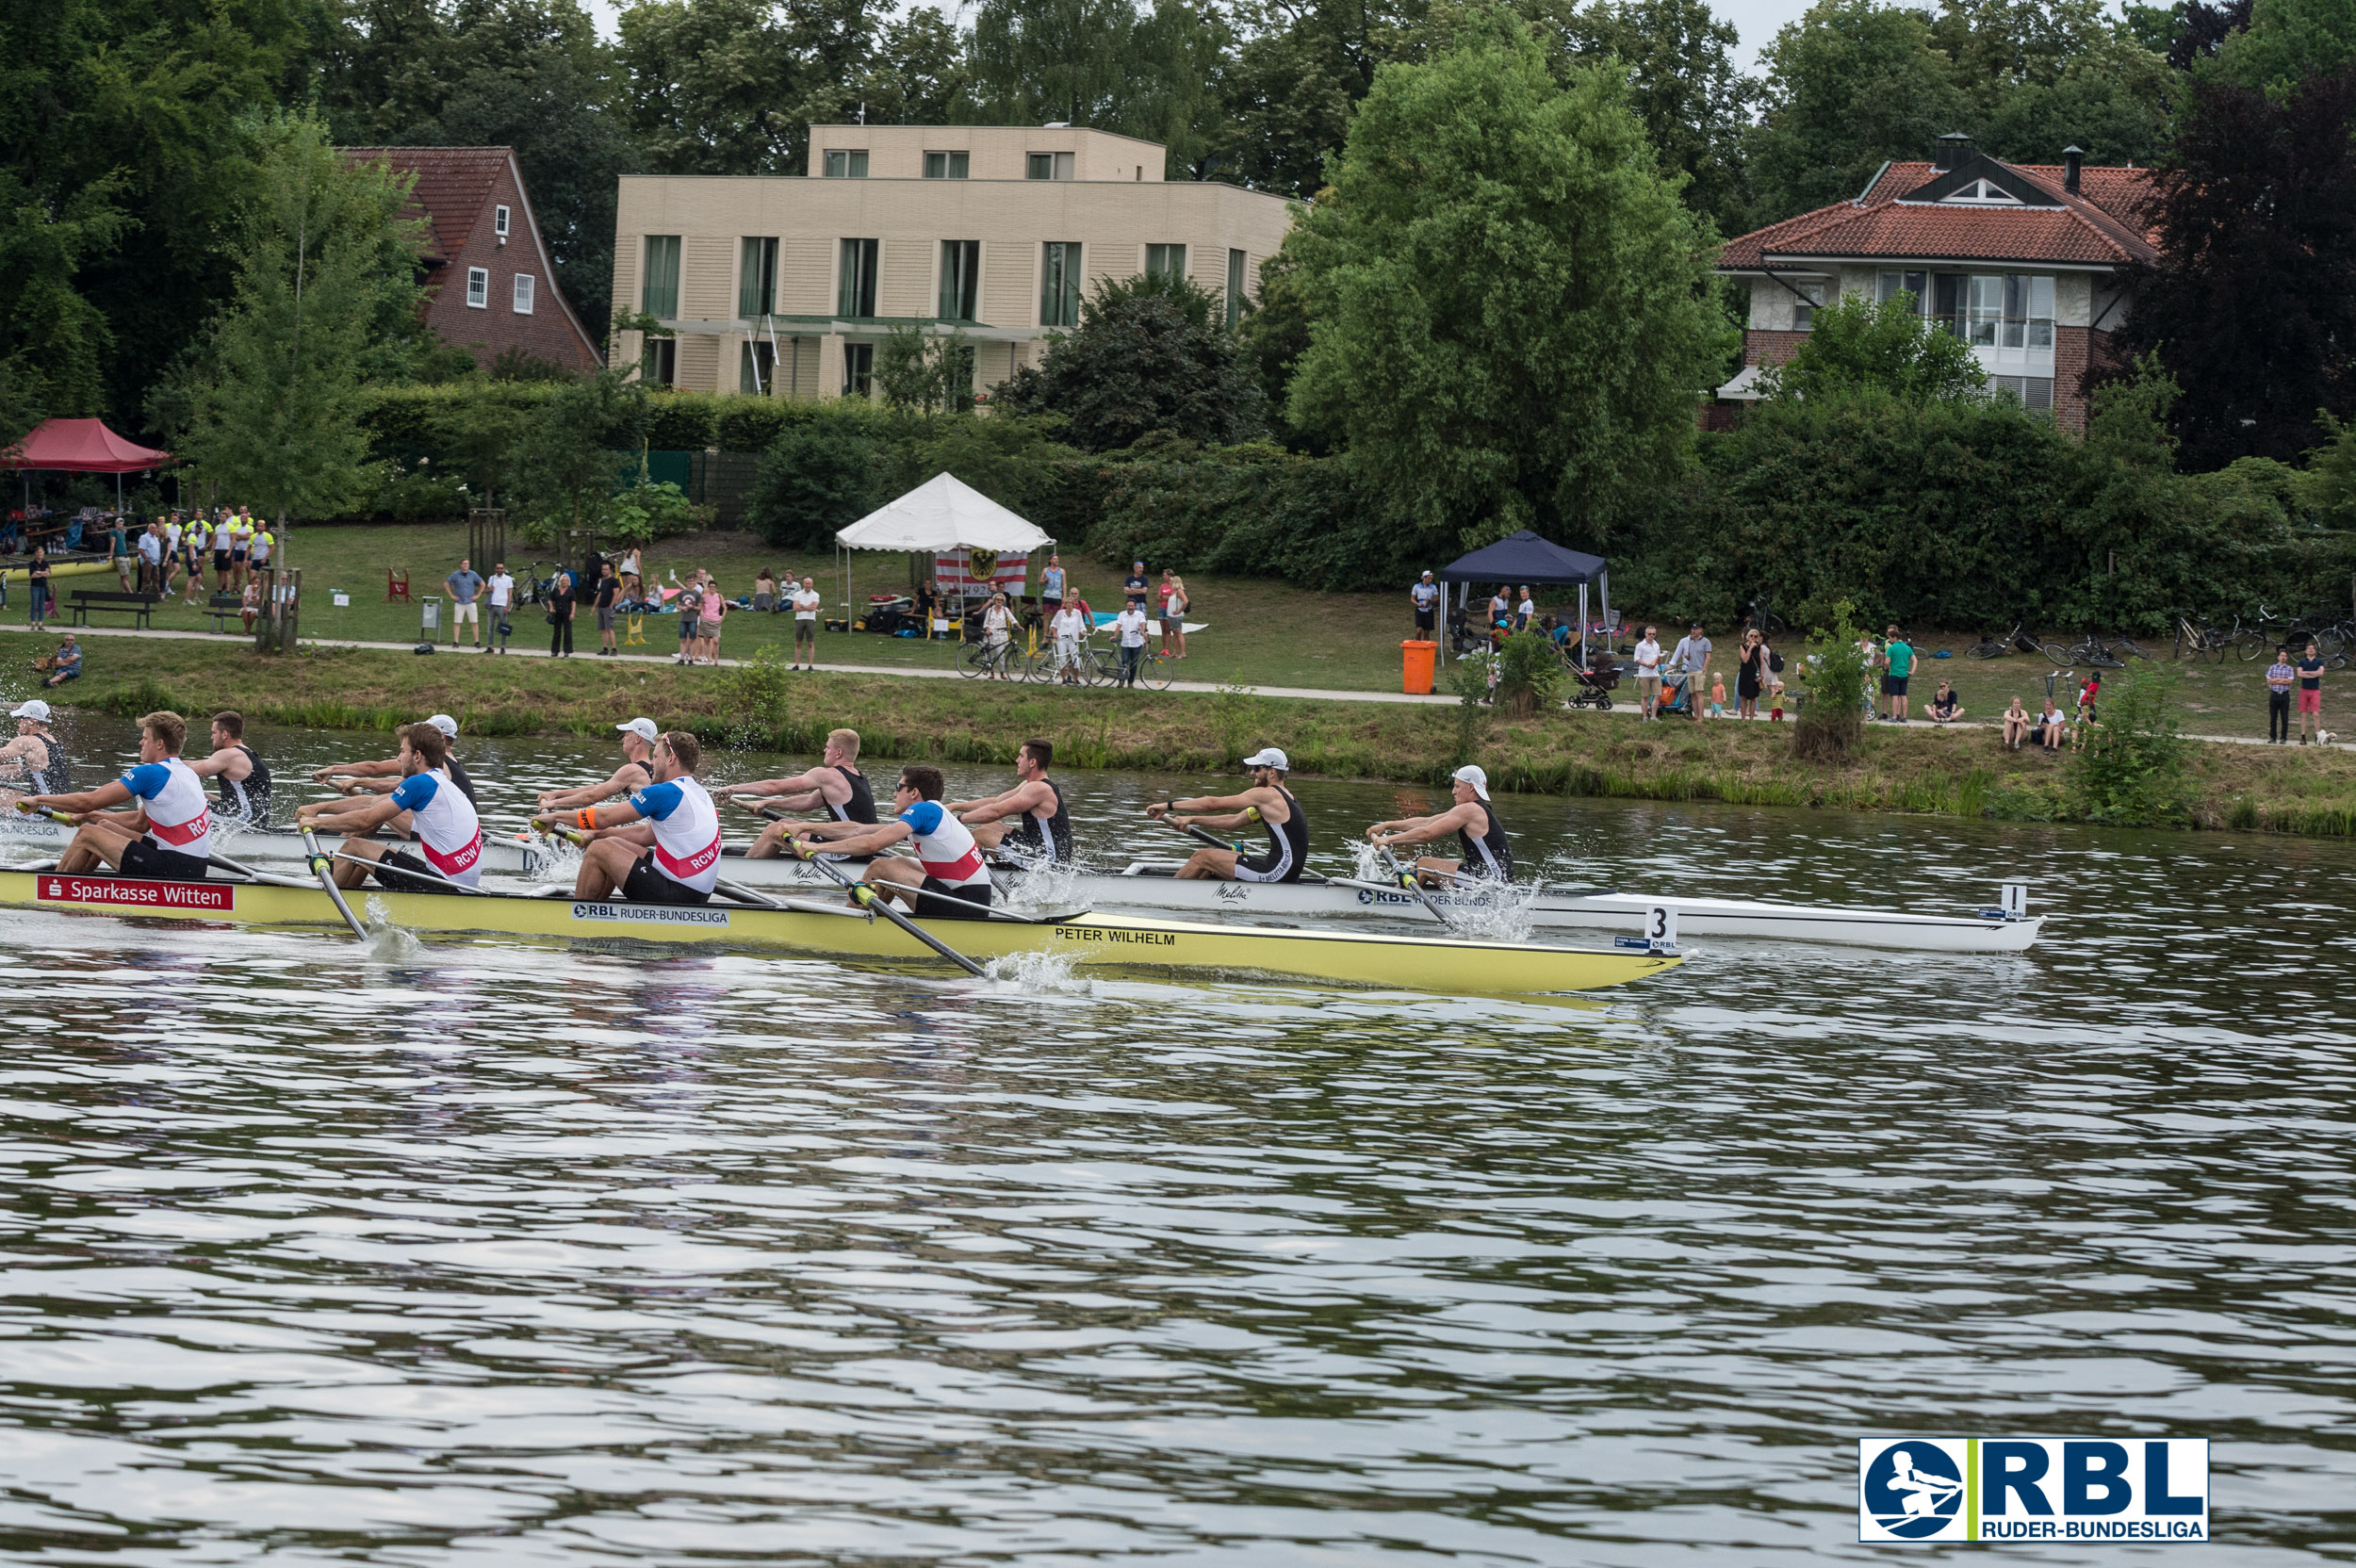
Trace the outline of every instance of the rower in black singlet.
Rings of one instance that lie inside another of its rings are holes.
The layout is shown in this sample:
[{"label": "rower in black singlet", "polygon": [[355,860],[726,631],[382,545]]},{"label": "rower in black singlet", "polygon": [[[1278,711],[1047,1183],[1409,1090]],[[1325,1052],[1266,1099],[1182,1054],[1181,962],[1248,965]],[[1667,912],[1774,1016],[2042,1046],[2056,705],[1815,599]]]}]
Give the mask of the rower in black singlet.
[{"label": "rower in black singlet", "polygon": [[1279,825],[1261,820],[1270,838],[1270,848],[1262,856],[1237,858],[1235,873],[1237,881],[1271,883],[1299,881],[1306,869],[1309,848],[1305,816],[1297,799],[1280,784],[1273,786],[1289,809],[1286,821]]},{"label": "rower in black singlet", "polygon": [[1055,809],[1047,822],[1043,836],[1039,819],[1030,812],[1023,812],[1002,841],[1002,844],[1023,845],[1023,858],[1032,863],[1070,864],[1073,858],[1071,825],[1066,805],[1058,785],[1051,778],[1039,779],[1055,793]]},{"label": "rower in black singlet", "polygon": [[1475,801],[1485,818],[1485,829],[1477,837],[1463,828],[1458,833],[1461,849],[1460,873],[1464,875],[1481,877],[1500,882],[1511,882],[1514,870],[1507,834],[1488,802]]},{"label": "rower in black singlet", "polygon": [[879,822],[869,782],[863,774],[852,768],[839,765],[834,770],[843,777],[852,792],[849,800],[841,805],[828,804],[835,820],[873,825]]},{"label": "rower in black singlet", "polygon": [[248,758],[252,769],[244,780],[233,780],[224,773],[216,776],[221,812],[224,819],[260,825],[266,823],[270,809],[272,784],[270,770],[251,746],[239,741],[235,746]]}]

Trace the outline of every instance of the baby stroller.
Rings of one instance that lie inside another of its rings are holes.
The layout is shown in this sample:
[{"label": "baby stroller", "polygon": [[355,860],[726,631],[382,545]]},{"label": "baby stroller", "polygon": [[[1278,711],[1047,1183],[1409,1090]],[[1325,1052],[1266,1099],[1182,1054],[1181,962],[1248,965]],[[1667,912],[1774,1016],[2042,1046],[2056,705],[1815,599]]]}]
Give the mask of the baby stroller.
[{"label": "baby stroller", "polygon": [[1621,669],[1607,650],[1597,649],[1591,660],[1591,667],[1582,668],[1574,662],[1567,661],[1574,678],[1574,687],[1567,700],[1567,707],[1609,711],[1614,705],[1610,694],[1619,686]]}]

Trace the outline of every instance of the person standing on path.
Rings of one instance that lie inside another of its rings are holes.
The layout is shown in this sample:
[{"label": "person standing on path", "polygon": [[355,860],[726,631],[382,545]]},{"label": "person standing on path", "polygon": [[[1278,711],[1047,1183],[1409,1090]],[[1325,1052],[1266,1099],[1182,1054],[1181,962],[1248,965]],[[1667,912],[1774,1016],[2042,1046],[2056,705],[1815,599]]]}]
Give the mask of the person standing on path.
[{"label": "person standing on path", "polygon": [[993,592],[982,613],[985,650],[990,660],[990,678],[994,679],[1012,679],[1010,644],[1015,618],[1008,607],[1003,592]]},{"label": "person standing on path", "polygon": [[505,654],[507,639],[513,634],[508,615],[513,606],[515,583],[502,561],[494,564],[493,572],[485,583],[491,626],[484,638],[484,653],[494,652],[493,643],[496,638],[498,653]]},{"label": "person standing on path", "polygon": [[1435,635],[1435,613],[1441,593],[1432,571],[1425,571],[1409,592],[1414,614],[1414,636],[1416,640],[1432,641]]},{"label": "person standing on path", "polygon": [[44,543],[36,543],[27,570],[29,629],[36,634],[43,631],[50,612],[52,572]]},{"label": "person standing on path", "polygon": [[1161,599],[1162,653],[1166,658],[1182,659],[1186,656],[1184,617],[1189,602],[1183,580],[1172,568],[1165,568],[1163,581],[1158,590]]},{"label": "person standing on path", "polygon": [[484,585],[484,580],[471,569],[470,558],[462,558],[456,568],[445,578],[444,585],[450,595],[452,603],[450,639],[452,647],[458,645],[458,629],[462,624],[471,628],[470,642],[481,643],[480,607],[478,601]]},{"label": "person standing on path", "polygon": [[1759,629],[1745,629],[1742,639],[1737,688],[1738,718],[1755,720],[1758,716],[1758,701],[1764,689],[1766,646]]},{"label": "person standing on path", "polygon": [[1663,652],[1657,639],[1657,628],[1647,625],[1644,629],[1642,637],[1632,651],[1640,703],[1640,722],[1657,722],[1661,685],[1661,664]]},{"label": "person standing on path", "polygon": [[1123,580],[1122,588],[1126,605],[1136,608],[1143,614],[1148,601],[1149,588],[1144,560],[1134,561],[1130,574]]},{"label": "person standing on path", "polygon": [[159,526],[150,522],[139,533],[137,544],[139,564],[139,593],[154,594],[160,592],[160,564],[162,557],[162,541]]},{"label": "person standing on path", "polygon": [[808,670],[814,673],[818,621],[823,600],[814,584],[814,578],[805,577],[790,596],[794,618],[794,658],[797,664],[806,658]]},{"label": "person standing on path", "polygon": [[713,581],[707,577],[700,611],[699,639],[704,654],[703,662],[708,665],[717,667],[720,656],[719,649],[725,616],[732,606]]},{"label": "person standing on path", "polygon": [[594,603],[600,640],[599,656],[618,656],[615,629],[616,605],[620,589],[620,580],[612,560],[601,563],[600,575],[595,586]]},{"label": "person standing on path", "polygon": [[700,617],[701,594],[696,574],[692,574],[682,585],[676,601],[679,623],[678,651],[675,656],[675,663],[684,665],[691,662],[695,652]]},{"label": "person standing on path", "polygon": [[1893,625],[1887,629],[1887,641],[1883,655],[1885,673],[1882,683],[1883,693],[1889,703],[1890,722],[1902,725],[1908,723],[1907,685],[1916,652],[1904,638],[1899,628]]},{"label": "person standing on path", "polygon": [[2312,641],[2306,645],[2303,657],[2297,665],[2299,679],[2298,707],[2299,717],[2300,745],[2311,744],[2311,730],[2314,743],[2322,739],[2321,711],[2321,684],[2325,666],[2316,643]]},{"label": "person standing on path", "polygon": [[1134,689],[1146,641],[1146,616],[1140,601],[1126,603],[1115,621],[1120,645],[1120,672],[1117,684]]},{"label": "person standing on path", "polygon": [[559,567],[547,616],[551,631],[550,658],[570,657],[573,652],[573,623],[578,605],[572,573],[567,569]]},{"label": "person standing on path", "polygon": [[2277,645],[2274,662],[2264,671],[2268,695],[2268,743],[2286,743],[2292,729],[2292,696],[2298,675],[2297,668],[2291,663],[2287,645]]},{"label": "person standing on path", "polygon": [[1067,574],[1061,566],[1059,554],[1051,553],[1050,562],[1041,571],[1040,587],[1041,612],[1044,618],[1051,624],[1062,606],[1066,595]]},{"label": "person standing on path", "polygon": [[1089,633],[1088,618],[1084,609],[1077,605],[1067,605],[1058,610],[1049,625],[1054,640],[1054,666],[1059,682],[1068,686],[1080,683],[1080,651]]},{"label": "person standing on path", "polygon": [[1699,723],[1702,716],[1702,689],[1707,677],[1713,645],[1706,634],[1703,625],[1697,621],[1692,625],[1688,635],[1680,641],[1673,652],[1671,660],[1674,674],[1682,679],[1690,722]]}]

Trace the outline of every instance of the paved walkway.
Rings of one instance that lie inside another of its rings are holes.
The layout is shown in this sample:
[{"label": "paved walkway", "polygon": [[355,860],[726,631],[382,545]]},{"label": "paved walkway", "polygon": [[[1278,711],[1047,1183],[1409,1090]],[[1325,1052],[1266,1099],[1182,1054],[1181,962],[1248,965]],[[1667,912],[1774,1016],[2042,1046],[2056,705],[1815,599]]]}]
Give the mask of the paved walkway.
[{"label": "paved walkway", "polygon": [[[1283,698],[1454,707],[1459,699],[1452,695],[1269,686],[1249,688],[1253,694]],[[211,632],[105,627],[73,628],[80,637],[174,640],[216,644],[237,640]],[[917,678],[961,679],[954,667],[826,663],[821,672]],[[411,643],[316,638],[303,639],[315,646],[375,650],[416,657]],[[2264,746],[2268,743],[2258,737],[2187,733],[2185,738],[2210,743]],[[1921,730],[1992,732],[2000,726],[1970,720],[1942,727],[1921,722],[1909,727]],[[1169,691],[1214,694],[1224,689],[1217,683],[1173,680]],[[670,655],[621,653],[615,662],[660,665],[673,662]],[[433,658],[485,658],[469,646],[442,645]],[[507,657],[546,660],[552,656],[535,646],[512,645]],[[1631,719],[1639,717],[1633,696],[1615,703],[1612,714]],[[746,662],[723,658],[720,668],[739,668]],[[2333,743],[2332,749],[2356,752],[2356,743]],[[600,657],[592,651],[572,656],[597,663]]]}]

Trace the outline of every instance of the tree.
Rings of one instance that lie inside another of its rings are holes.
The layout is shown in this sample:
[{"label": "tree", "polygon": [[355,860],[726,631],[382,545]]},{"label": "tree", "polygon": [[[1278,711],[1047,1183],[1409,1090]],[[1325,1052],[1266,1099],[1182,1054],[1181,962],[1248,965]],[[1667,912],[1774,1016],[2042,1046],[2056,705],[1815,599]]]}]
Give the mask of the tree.
[{"label": "tree", "polygon": [[1206,143],[1200,127],[1208,117],[1211,81],[1222,54],[1223,35],[1212,17],[1186,0],[1156,0],[1143,12],[1131,0],[978,0],[969,39],[972,101],[985,122],[1024,124],[1061,122],[1136,137],[1164,145],[1170,172],[1185,172]]},{"label": "tree", "polygon": [[1122,281],[1102,279],[1083,308],[1081,324],[1072,335],[1055,340],[1039,367],[1024,368],[1001,386],[998,404],[1013,414],[1061,414],[1072,443],[1089,451],[1127,448],[1151,432],[1163,432],[1207,446],[1252,439],[1263,429],[1263,401],[1257,383],[1236,342],[1219,319],[1220,301],[1189,280],[1176,276],[1143,276]]},{"label": "tree", "polygon": [[2158,177],[2154,223],[2162,259],[2136,274],[2137,302],[2118,340],[2130,355],[2155,353],[2184,389],[2171,421],[2188,466],[2209,470],[2249,454],[2290,462],[2318,442],[2317,410],[2347,414],[2356,397],[2356,61],[2325,75],[2310,75],[2280,93],[2211,75],[2192,84],[2170,155]]},{"label": "tree", "polygon": [[1429,64],[1385,66],[1354,119],[1331,198],[1308,214],[1294,237],[1312,327],[1288,396],[1291,422],[1342,441],[1367,491],[1386,498],[1399,522],[1437,548],[1536,526],[1595,546],[1679,474],[1691,449],[1696,389],[1711,384],[1734,336],[1709,294],[1713,247],[1656,167],[1619,74],[1578,67],[1558,86],[1527,29],[1505,20]]},{"label": "tree", "polygon": [[1913,296],[1903,293],[1879,303],[1859,293],[1846,294],[1816,312],[1812,329],[1790,361],[1764,368],[1759,381],[1770,398],[1822,399],[1857,394],[1888,396],[1905,403],[1919,404],[1973,395],[1986,386],[1986,377],[1972,349],[1955,335],[1922,317]]},{"label": "tree", "polygon": [[956,106],[970,94],[971,72],[962,39],[954,24],[937,8],[922,7],[885,22],[856,90],[867,122],[890,124],[937,124],[952,122]]},{"label": "tree", "polygon": [[1206,173],[1256,188],[1300,198],[1311,197],[1325,184],[1325,159],[1342,144],[1351,108],[1371,80],[1371,66],[1363,70],[1331,20],[1332,7],[1280,8],[1273,0],[1245,0],[1230,11],[1241,40],[1221,62],[1218,76],[1220,129],[1206,160]]},{"label": "tree", "polygon": [[1930,22],[1918,12],[1881,6],[1873,0],[1818,0],[1799,21],[1784,26],[1762,56],[1766,71],[1763,118],[1749,135],[1749,163],[1759,221],[1772,222],[1857,195],[1885,159],[1926,156],[1940,134],[1966,127],[1972,105],[1951,79],[1946,63],[1934,48]]},{"label": "tree", "polygon": [[762,454],[748,506],[748,519],[766,541],[784,547],[816,547],[829,543],[837,531],[862,517],[877,504],[884,449],[859,415],[832,412],[788,427]]},{"label": "tree", "polygon": [[874,379],[884,402],[895,411],[923,415],[970,413],[973,405],[974,351],[960,329],[944,335],[929,335],[913,327],[896,327],[891,330],[877,354]]},{"label": "tree", "polygon": [[646,388],[632,377],[636,367],[605,369],[564,384],[547,400],[539,416],[528,422],[512,462],[527,529],[547,538],[559,529],[595,529],[605,519],[622,466],[618,454],[642,447],[649,415]]},{"label": "tree", "polygon": [[1310,342],[1310,317],[1299,276],[1299,256],[1288,242],[1261,261],[1257,307],[1245,315],[1237,327],[1237,337],[1258,382],[1269,415],[1270,433],[1296,449],[1323,452],[1328,443],[1292,426],[1284,415],[1295,368]]},{"label": "tree", "polygon": [[131,220],[115,205],[122,183],[109,175],[77,190],[58,208],[26,186],[15,172],[0,167],[0,372],[14,390],[13,401],[26,414],[0,420],[0,445],[14,441],[48,414],[94,416],[103,406],[113,341],[111,327],[100,308],[74,286],[85,266],[116,245]]},{"label": "tree", "polygon": [[205,476],[273,516],[289,545],[293,518],[332,514],[359,498],[367,479],[368,436],[360,422],[364,367],[377,350],[386,320],[405,324],[416,319],[416,225],[401,219],[409,186],[378,165],[352,167],[338,155],[321,120],[309,114],[270,116],[247,127],[260,177],[233,253],[237,278],[231,302],[208,329],[201,375],[191,391],[191,420],[178,449]]},{"label": "tree", "polygon": [[855,104],[851,89],[871,57],[875,20],[867,0],[802,0],[784,8],[762,0],[640,0],[620,12],[618,57],[626,77],[626,105],[632,128],[657,172],[711,174],[806,173],[809,125],[846,121]]},{"label": "tree", "polygon": [[1734,64],[1740,40],[1734,25],[1717,17],[1702,0],[1600,0],[1577,17],[1572,27],[1583,56],[1615,56],[1628,75],[1628,99],[1664,169],[1687,176],[1686,202],[1729,233],[1749,228],[1742,141],[1759,88]]}]

